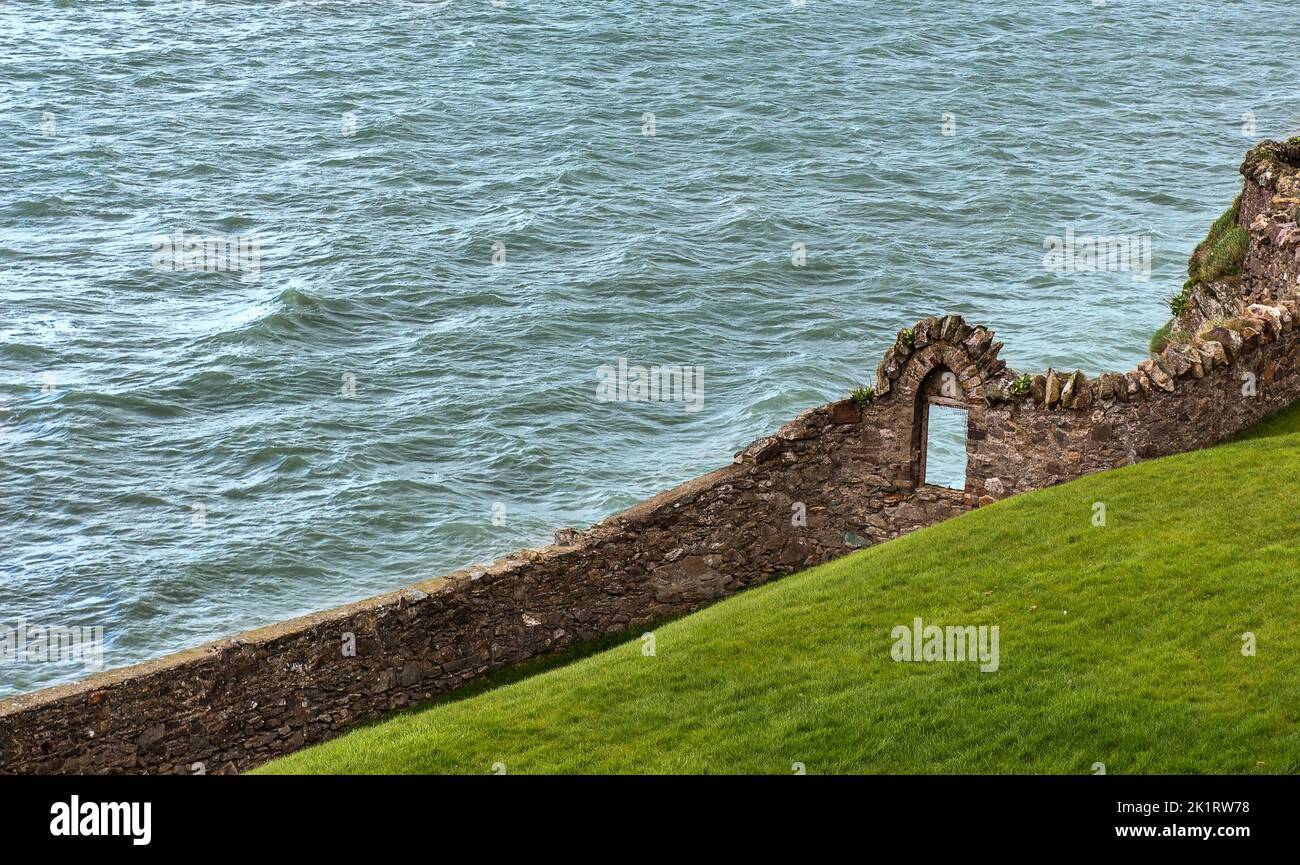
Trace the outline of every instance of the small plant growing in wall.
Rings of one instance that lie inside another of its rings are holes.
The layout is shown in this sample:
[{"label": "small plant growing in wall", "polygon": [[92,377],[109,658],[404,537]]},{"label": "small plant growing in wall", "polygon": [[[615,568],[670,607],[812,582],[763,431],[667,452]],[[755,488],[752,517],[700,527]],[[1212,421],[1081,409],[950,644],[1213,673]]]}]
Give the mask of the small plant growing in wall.
[{"label": "small plant growing in wall", "polygon": [[913,328],[908,327],[899,331],[899,337],[901,340],[909,349],[913,347],[915,343],[915,333]]},{"label": "small plant growing in wall", "polygon": [[1172,296],[1169,300],[1169,307],[1172,313],[1175,317],[1179,316],[1186,311],[1189,301],[1188,293],[1185,289],[1184,291]]},{"label": "small plant growing in wall", "polygon": [[863,408],[867,407],[874,401],[875,395],[874,387],[868,386],[855,388],[850,395],[853,401]]},{"label": "small plant growing in wall", "polygon": [[1030,374],[1020,374],[1011,384],[1008,389],[1008,392],[1013,399],[1017,401],[1023,400],[1030,392],[1032,384],[1032,380]]}]

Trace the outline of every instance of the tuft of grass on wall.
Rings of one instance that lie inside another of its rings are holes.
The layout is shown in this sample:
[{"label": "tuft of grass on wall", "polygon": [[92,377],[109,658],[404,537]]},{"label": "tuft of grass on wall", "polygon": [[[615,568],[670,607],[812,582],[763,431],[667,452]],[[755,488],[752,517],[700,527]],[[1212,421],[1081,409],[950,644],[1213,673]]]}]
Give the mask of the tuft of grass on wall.
[{"label": "tuft of grass on wall", "polygon": [[1172,318],[1159,328],[1152,336],[1149,345],[1149,351],[1153,354],[1158,354],[1163,351],[1170,341],[1170,335],[1174,322]]},{"label": "tuft of grass on wall", "polygon": [[1237,202],[1214,222],[1205,239],[1196,248],[1189,260],[1188,272],[1191,279],[1204,284],[1216,281],[1223,281],[1233,284],[1240,282],[1243,272],[1243,265],[1249,245],[1249,232],[1237,224],[1240,198]]}]

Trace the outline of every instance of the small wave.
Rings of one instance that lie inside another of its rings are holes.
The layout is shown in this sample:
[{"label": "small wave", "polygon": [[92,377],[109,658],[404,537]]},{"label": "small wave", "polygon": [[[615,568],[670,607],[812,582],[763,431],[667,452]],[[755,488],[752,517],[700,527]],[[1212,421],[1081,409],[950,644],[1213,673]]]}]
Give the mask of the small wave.
[{"label": "small wave", "polygon": [[328,300],[315,297],[299,286],[282,289],[272,300],[258,302],[222,315],[210,320],[201,339],[205,342],[234,343],[276,341],[282,338],[300,337],[313,332],[331,329],[351,329],[357,324],[354,307],[347,300]]},{"label": "small wave", "polygon": [[60,401],[63,406],[70,409],[85,408],[102,410],[105,414],[134,416],[152,419],[171,419],[185,416],[187,412],[183,406],[162,399],[156,396],[147,396],[139,392],[123,392],[113,393],[80,390],[68,392]]},{"label": "small wave", "polygon": [[39,198],[19,198],[2,211],[7,215],[17,218],[33,218],[57,216],[67,216],[70,203],[56,194]]},{"label": "small wave", "polygon": [[28,343],[9,342],[7,337],[0,336],[0,358],[13,361],[48,362],[53,360],[55,353],[46,348]]}]

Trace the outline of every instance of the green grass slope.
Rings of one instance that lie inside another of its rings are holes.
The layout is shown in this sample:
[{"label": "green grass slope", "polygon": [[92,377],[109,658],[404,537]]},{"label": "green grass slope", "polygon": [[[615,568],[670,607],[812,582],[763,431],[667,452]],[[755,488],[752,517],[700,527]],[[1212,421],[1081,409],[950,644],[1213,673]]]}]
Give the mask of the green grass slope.
[{"label": "green grass slope", "polygon": [[[1300,409],[1276,415],[1239,442],[1105,473],[1004,502],[747,592],[655,630],[656,655],[645,656],[639,639],[508,684],[399,715],[262,767],[262,772],[347,773],[489,773],[500,763],[508,773],[605,772],[789,773],[801,762],[809,773],[1088,773],[1101,762],[1109,773],[1275,773],[1300,771]],[[920,616],[927,624],[1000,626],[1000,670],[985,674],[973,663],[898,663],[891,659],[891,630]],[[1106,526],[1092,525],[1093,503],[1105,502]],[[1257,655],[1242,655],[1244,632],[1257,639]]]}]

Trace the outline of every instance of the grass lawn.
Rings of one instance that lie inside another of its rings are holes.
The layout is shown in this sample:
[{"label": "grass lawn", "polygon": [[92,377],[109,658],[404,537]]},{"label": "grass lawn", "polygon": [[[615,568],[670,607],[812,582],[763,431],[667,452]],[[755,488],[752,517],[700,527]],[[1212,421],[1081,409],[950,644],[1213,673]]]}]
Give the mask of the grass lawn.
[{"label": "grass lawn", "polygon": [[[1090,773],[1101,762],[1109,773],[1279,773],[1300,771],[1300,410],[1288,409],[1234,443],[1105,473],[1009,500],[747,592],[655,630],[656,656],[644,656],[640,638],[503,685],[401,714],[264,766],[262,773],[489,773],[496,763],[512,774],[567,772],[790,773],[798,762],[810,773]],[[1000,669],[984,674],[977,663],[897,663],[891,659],[892,629],[920,617],[929,625],[999,625]],[[1094,502],[1105,502],[1106,526],[1092,526]],[[1243,634],[1256,635],[1257,655],[1242,656]]]}]

